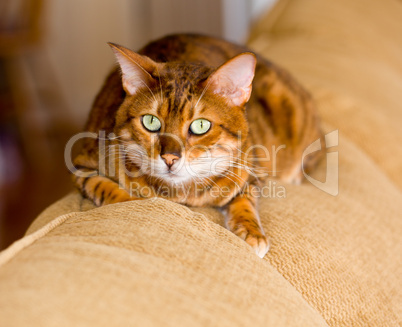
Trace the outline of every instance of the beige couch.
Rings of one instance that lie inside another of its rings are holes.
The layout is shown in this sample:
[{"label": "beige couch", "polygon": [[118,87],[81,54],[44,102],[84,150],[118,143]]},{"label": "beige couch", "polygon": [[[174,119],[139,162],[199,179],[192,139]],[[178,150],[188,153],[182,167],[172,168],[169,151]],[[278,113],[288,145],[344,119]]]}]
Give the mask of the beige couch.
[{"label": "beige couch", "polygon": [[[402,121],[402,2],[395,0],[297,0],[280,2],[273,14],[261,20],[253,30],[250,46],[289,69],[309,88],[317,100],[326,132],[339,129],[339,146],[331,150],[339,152],[339,193],[335,198],[307,182],[299,186],[286,186],[286,198],[266,198],[261,201],[260,211],[263,225],[272,242],[272,248],[264,259],[258,258],[249,246],[222,227],[223,217],[213,209],[192,209],[160,199],[153,199],[95,208],[74,192],[49,208],[32,224],[25,237],[0,254],[0,326],[328,326],[397,326],[402,323],[402,244],[402,132],[399,125]],[[325,172],[325,161],[320,169]]]}]

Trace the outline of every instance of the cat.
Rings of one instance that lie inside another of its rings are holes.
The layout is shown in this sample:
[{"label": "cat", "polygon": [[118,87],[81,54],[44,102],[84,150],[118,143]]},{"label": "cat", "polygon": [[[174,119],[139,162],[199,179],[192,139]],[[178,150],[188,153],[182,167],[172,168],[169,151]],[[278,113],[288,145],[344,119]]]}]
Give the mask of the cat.
[{"label": "cat", "polygon": [[[73,181],[83,196],[93,201],[97,206],[158,196],[189,206],[209,206],[221,208],[225,215],[227,228],[252,246],[259,257],[263,258],[269,249],[269,243],[261,225],[257,209],[259,188],[266,179],[273,177],[287,182],[300,183],[302,179],[302,153],[309,144],[322,137],[317,111],[310,95],[288,72],[244,47],[213,37],[190,34],[179,34],[165,37],[148,44],[137,53],[117,44],[109,43],[119,64],[109,76],[95,100],[85,130],[98,136],[86,139],[80,152],[74,160],[75,170]],[[305,169],[313,169],[319,159],[319,155],[307,157],[303,164]]]}]

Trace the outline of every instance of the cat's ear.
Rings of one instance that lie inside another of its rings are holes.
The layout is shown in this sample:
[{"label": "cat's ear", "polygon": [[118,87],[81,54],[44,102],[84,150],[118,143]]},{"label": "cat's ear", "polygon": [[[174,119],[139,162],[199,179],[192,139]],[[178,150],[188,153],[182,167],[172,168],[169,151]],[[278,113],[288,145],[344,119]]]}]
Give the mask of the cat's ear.
[{"label": "cat's ear", "polygon": [[252,87],[252,81],[254,77],[256,62],[256,58],[254,54],[250,53],[243,53],[231,59],[218,68],[207,80],[205,86],[208,85],[208,87],[211,91],[224,97],[231,104],[237,106],[243,106],[250,98]]},{"label": "cat's ear", "polygon": [[122,73],[122,78],[123,86],[126,92],[131,95],[134,95],[139,89],[144,87],[144,86],[149,88],[155,81],[151,74],[156,70],[158,64],[149,58],[145,56],[140,55],[126,48],[116,44],[112,43],[108,43],[115,55],[120,66]]}]

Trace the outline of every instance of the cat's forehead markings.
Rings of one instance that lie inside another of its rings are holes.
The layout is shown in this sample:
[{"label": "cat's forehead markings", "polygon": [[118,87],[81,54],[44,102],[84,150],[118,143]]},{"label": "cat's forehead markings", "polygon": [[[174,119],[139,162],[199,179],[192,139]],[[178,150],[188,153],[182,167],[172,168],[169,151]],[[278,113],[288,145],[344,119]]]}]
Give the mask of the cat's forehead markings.
[{"label": "cat's forehead markings", "polygon": [[166,92],[165,101],[167,101],[167,109],[169,114],[174,115],[178,117],[182,115],[186,106],[189,103],[187,95],[190,89],[190,86],[180,83],[176,81],[172,81],[169,88],[168,88],[170,92]]},{"label": "cat's forehead markings", "polygon": [[[194,87],[200,80],[205,79],[209,70],[205,67],[195,64],[188,64],[184,65],[175,65],[167,66],[163,76],[164,81],[163,90],[165,103],[167,103],[166,112],[167,116],[174,116],[180,120],[191,120],[196,112],[194,105],[197,103],[198,97],[194,95]],[[159,112],[164,111],[161,105],[158,109]]]}]

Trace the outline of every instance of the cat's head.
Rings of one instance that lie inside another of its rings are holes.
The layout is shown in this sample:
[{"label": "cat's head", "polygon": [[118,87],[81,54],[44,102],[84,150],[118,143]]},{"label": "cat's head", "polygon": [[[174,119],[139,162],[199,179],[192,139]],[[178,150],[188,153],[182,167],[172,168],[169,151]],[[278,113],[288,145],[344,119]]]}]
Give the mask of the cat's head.
[{"label": "cat's head", "polygon": [[121,69],[123,86],[127,96],[117,113],[115,131],[119,141],[127,146],[127,156],[131,162],[145,174],[173,184],[188,182],[195,179],[207,179],[214,175],[222,174],[230,167],[242,165],[239,159],[243,143],[247,139],[248,127],[244,107],[250,96],[256,61],[255,55],[248,53],[243,53],[233,58],[217,68],[195,63],[173,62],[159,63],[118,45],[110,44],[115,54]]}]

